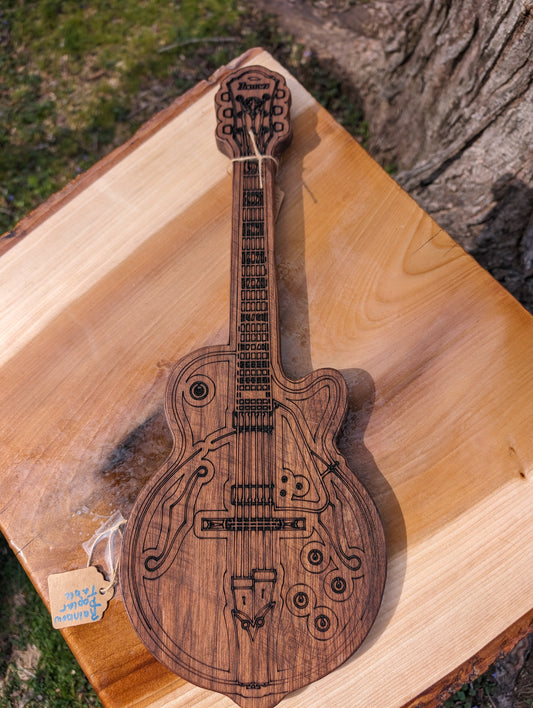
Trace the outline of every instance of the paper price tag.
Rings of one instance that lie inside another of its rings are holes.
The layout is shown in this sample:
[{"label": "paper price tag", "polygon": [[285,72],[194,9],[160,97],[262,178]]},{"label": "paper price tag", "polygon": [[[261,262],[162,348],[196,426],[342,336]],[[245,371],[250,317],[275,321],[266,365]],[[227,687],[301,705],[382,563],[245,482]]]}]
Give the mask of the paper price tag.
[{"label": "paper price tag", "polygon": [[53,626],[59,629],[72,626],[99,621],[114,593],[114,588],[93,565],[88,567],[56,574],[48,575],[48,583],[50,602],[50,608]]}]

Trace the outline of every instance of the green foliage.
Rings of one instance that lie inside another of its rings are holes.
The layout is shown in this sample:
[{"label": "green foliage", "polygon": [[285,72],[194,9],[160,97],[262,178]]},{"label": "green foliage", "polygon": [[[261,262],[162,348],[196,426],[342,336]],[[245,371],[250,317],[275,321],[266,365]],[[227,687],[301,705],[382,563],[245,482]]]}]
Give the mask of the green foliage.
[{"label": "green foliage", "polygon": [[490,671],[480,676],[472,682],[466,684],[455,694],[445,701],[444,708],[488,708],[494,705],[490,698],[495,689],[495,684]]},{"label": "green foliage", "polygon": [[16,705],[23,705],[29,708],[45,707],[56,708],[80,708],[88,706],[99,706],[100,702],[78,665],[60,633],[52,627],[50,616],[5,540],[0,535],[0,566],[1,570],[0,593],[0,707],[7,708]]}]

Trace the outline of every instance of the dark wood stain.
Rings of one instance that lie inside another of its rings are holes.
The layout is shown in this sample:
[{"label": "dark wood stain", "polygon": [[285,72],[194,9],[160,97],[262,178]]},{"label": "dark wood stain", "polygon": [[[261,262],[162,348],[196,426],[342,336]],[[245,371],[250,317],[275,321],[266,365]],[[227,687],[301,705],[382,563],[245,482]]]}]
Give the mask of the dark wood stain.
[{"label": "dark wood stain", "polygon": [[[283,696],[329,673],[355,652],[372,626],[380,604],[386,574],[386,551],[382,524],[368,492],[348,467],[335,442],[347,405],[347,386],[340,372],[323,368],[294,381],[286,376],[281,366],[278,306],[274,254],[274,179],[276,159],[290,141],[290,95],[282,76],[258,66],[239,69],[224,79],[216,98],[218,147],[234,161],[230,319],[229,343],[196,350],[177,363],[168,382],[164,411],[175,442],[169,459],[141,491],[128,522],[121,560],[121,581],[125,605],[135,630],[152,654],[175,673],[200,686],[225,694],[245,708],[268,708],[278,703]],[[121,451],[126,456],[131,447],[126,440]]]}]

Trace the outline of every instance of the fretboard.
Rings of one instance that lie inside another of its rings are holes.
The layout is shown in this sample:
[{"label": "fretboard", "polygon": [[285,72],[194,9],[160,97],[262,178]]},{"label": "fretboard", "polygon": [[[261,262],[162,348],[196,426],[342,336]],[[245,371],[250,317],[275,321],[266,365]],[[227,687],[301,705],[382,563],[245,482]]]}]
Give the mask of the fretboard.
[{"label": "fretboard", "polygon": [[[253,419],[257,419],[256,425],[264,425],[272,410],[271,378],[272,357],[277,340],[277,299],[271,239],[273,226],[271,217],[273,176],[271,168],[263,163],[263,175],[260,181],[257,161],[235,162],[234,175],[234,226],[233,250],[233,273],[238,273],[232,282],[235,323],[236,363],[236,416],[239,420],[236,425],[254,425]],[[244,419],[241,414],[252,413]]]}]

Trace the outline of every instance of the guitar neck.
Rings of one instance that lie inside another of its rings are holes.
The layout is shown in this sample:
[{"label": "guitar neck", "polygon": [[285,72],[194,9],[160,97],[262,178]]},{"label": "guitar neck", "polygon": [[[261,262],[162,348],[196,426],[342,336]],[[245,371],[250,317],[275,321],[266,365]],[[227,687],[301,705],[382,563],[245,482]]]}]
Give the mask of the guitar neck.
[{"label": "guitar neck", "polygon": [[259,66],[245,68],[232,74],[223,82],[216,96],[217,118],[216,138],[219,149],[233,160],[232,262],[231,281],[230,344],[236,353],[234,426],[238,429],[270,430],[273,409],[272,390],[273,373],[279,368],[279,340],[278,305],[274,257],[274,176],[278,157],[291,140],[289,113],[290,95],[283,76]]},{"label": "guitar neck", "polygon": [[278,303],[274,256],[274,183],[275,165],[273,160],[267,159],[260,160],[251,159],[234,162],[233,185],[231,306],[230,321],[230,343],[236,352],[236,412],[272,412],[271,380],[273,367],[279,360]]}]

